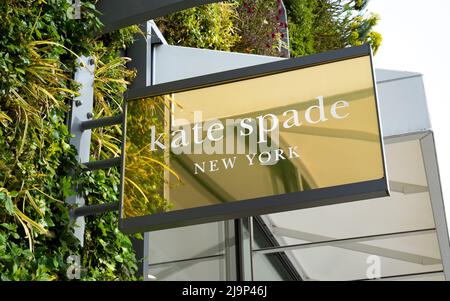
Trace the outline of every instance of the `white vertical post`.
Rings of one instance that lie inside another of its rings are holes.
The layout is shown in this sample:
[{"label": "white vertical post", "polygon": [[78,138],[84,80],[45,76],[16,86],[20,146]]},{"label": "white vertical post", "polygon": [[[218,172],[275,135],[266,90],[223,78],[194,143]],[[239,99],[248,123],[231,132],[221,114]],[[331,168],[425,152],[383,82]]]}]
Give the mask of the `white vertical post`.
[{"label": "white vertical post", "polygon": [[[75,81],[80,85],[79,94],[81,94],[73,99],[69,126],[70,132],[74,137],[70,139],[70,144],[74,145],[78,153],[77,158],[78,162],[82,163],[89,162],[91,137],[91,130],[87,130],[83,131],[80,126],[83,121],[91,120],[93,108],[94,72],[95,68],[92,57],[83,57],[77,60],[78,66],[75,73]],[[80,240],[82,247],[84,242],[84,234],[85,222],[84,217],[77,217],[74,222],[74,234]],[[74,187],[77,194],[67,198],[66,202],[72,205],[83,206],[85,205],[84,197],[77,191],[77,187]]]}]

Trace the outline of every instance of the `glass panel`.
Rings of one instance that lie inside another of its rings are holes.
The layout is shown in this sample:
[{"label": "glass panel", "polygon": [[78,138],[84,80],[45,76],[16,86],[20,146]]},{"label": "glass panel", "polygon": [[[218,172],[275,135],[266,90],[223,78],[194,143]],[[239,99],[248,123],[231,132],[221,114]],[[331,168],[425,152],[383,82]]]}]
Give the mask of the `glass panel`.
[{"label": "glass panel", "polygon": [[225,260],[223,256],[218,257],[196,260],[183,261],[174,263],[163,264],[149,267],[149,274],[156,278],[156,280],[186,281],[199,281],[203,280],[218,281],[226,280]]},{"label": "glass panel", "polygon": [[185,259],[187,259],[220,254],[224,254],[224,226],[222,221],[217,223],[201,224],[199,225],[149,232],[149,264]]},{"label": "glass panel", "polygon": [[[421,273],[438,272],[443,271],[436,237],[434,233],[427,234],[362,242],[352,242],[342,243],[337,246],[326,246],[310,247],[282,252],[266,254],[256,251],[254,258],[262,257],[268,259],[277,254],[284,254],[290,258],[294,266],[301,269],[306,280],[356,280],[365,279],[369,276],[379,272],[379,277],[388,277],[400,275]],[[277,280],[276,276],[272,278],[264,278],[264,280]],[[255,276],[259,276],[256,271]]]},{"label": "glass panel", "polygon": [[[370,56],[356,58],[244,80],[128,102],[127,116],[125,185],[123,217],[134,217],[158,212],[183,209],[287,193],[380,179],[384,177],[378,120],[377,116]],[[170,105],[172,111],[170,132],[161,120]],[[168,148],[172,151],[169,168],[164,172],[162,166],[153,161],[167,162]],[[165,186],[161,179],[156,185],[149,185],[148,177],[166,176]]]},{"label": "glass panel", "polygon": [[280,258],[280,254],[274,254],[264,255],[254,254],[253,259],[253,271],[254,269],[253,279],[256,281],[278,281],[293,280],[287,272]]}]

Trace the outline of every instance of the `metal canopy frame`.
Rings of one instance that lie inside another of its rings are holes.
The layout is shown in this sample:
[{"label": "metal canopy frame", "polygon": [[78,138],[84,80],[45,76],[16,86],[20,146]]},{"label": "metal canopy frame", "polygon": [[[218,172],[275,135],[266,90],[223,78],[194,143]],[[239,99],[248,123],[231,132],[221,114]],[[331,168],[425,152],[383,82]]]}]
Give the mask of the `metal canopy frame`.
[{"label": "metal canopy frame", "polygon": [[156,18],[175,12],[202,5],[216,2],[220,2],[220,0],[126,0],[101,0],[96,3],[96,8],[100,13],[100,20],[104,26],[101,33],[107,33],[112,31],[118,29],[132,25],[144,23],[148,20]]}]

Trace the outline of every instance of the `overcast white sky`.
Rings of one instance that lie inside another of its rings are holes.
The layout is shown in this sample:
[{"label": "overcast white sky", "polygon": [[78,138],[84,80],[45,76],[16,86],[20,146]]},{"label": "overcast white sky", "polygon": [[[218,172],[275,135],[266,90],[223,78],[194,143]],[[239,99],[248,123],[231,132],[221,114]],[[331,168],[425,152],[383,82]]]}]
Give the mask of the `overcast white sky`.
[{"label": "overcast white sky", "polygon": [[450,220],[450,96],[450,42],[449,27],[450,0],[371,0],[368,7],[368,11],[378,13],[381,19],[376,29],[383,37],[383,43],[374,59],[375,67],[381,68],[420,72],[424,75],[424,81],[431,121],[435,136],[439,164],[447,216],[447,220]]}]

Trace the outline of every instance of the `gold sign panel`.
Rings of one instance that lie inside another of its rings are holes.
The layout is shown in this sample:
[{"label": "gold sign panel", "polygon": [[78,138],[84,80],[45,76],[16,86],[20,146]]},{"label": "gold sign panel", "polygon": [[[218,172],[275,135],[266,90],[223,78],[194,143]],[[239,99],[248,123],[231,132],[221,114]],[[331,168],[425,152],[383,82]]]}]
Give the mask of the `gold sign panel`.
[{"label": "gold sign panel", "polygon": [[383,195],[387,194],[382,144],[370,52],[363,46],[356,55],[306,67],[296,60],[299,66],[245,78],[216,84],[170,91],[166,93],[128,101],[126,112],[126,129],[123,174],[123,196],[121,214],[123,229],[157,229],[243,216],[322,205]]}]

